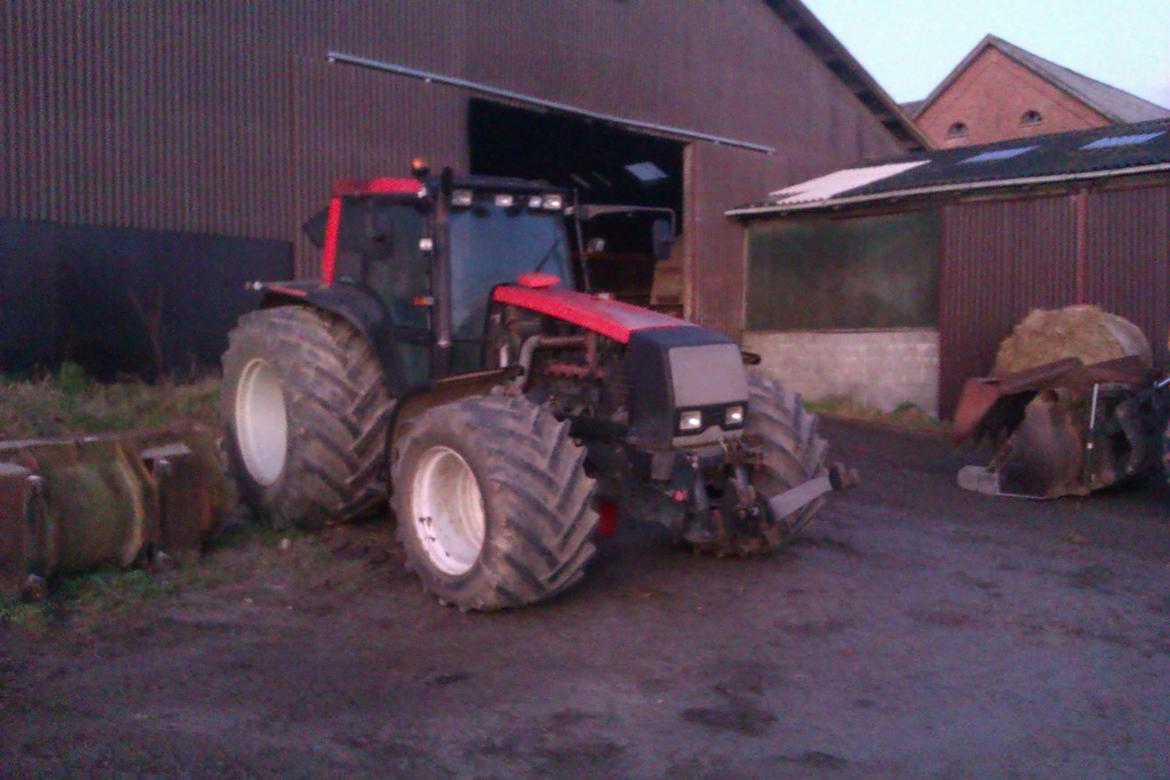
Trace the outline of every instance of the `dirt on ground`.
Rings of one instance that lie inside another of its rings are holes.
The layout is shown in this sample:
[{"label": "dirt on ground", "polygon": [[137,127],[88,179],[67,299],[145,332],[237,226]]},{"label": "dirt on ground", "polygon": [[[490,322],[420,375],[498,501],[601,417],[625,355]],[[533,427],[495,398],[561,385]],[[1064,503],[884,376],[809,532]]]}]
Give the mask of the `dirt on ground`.
[{"label": "dirt on ground", "polygon": [[671,548],[651,529],[626,528],[606,542],[583,584],[554,602],[503,614],[465,614],[437,605],[405,570],[387,527],[380,524],[310,536],[252,536],[217,551],[160,592],[121,609],[84,612],[64,601],[39,623],[0,626],[0,773],[6,776],[377,777],[823,777],[827,778],[1166,777],[1170,764],[1170,491],[1159,484],[1042,504],[963,493],[955,484],[955,469],[978,458],[952,455],[942,438],[836,422],[824,424],[837,456],[862,469],[863,486],[833,498],[805,537],[782,553],[751,560],[711,559]]}]

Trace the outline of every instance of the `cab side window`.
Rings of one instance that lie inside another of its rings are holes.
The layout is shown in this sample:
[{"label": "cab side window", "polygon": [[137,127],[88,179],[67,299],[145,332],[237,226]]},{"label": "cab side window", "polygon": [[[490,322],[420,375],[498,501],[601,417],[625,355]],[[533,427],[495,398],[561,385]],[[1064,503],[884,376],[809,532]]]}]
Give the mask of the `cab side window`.
[{"label": "cab side window", "polygon": [[365,284],[382,300],[394,325],[427,328],[426,309],[412,303],[416,296],[427,294],[429,287],[427,261],[419,249],[419,241],[425,233],[425,218],[414,205],[386,197],[369,196],[347,200],[343,205],[338,234],[336,262],[338,274],[348,276]]}]

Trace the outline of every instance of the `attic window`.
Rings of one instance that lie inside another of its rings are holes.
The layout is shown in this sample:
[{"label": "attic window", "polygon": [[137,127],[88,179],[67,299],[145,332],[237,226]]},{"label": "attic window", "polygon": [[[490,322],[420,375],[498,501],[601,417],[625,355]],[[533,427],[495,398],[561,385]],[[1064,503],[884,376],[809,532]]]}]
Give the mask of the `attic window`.
[{"label": "attic window", "polygon": [[1032,109],[1026,111],[1021,115],[1020,122],[1021,125],[1033,125],[1041,123],[1043,118],[1039,111]]},{"label": "attic window", "polygon": [[962,122],[955,122],[947,129],[946,136],[949,138],[954,138],[966,136],[968,133],[968,128],[966,124]]},{"label": "attic window", "polygon": [[1034,145],[1029,146],[1015,147],[984,152],[959,161],[959,164],[964,164],[981,163],[1009,159],[1025,153],[1038,147]]},{"label": "attic window", "polygon": [[1133,145],[1144,143],[1160,136],[1164,135],[1166,130],[1148,133],[1106,137],[1095,140],[1080,147],[1083,150],[1091,150]]}]

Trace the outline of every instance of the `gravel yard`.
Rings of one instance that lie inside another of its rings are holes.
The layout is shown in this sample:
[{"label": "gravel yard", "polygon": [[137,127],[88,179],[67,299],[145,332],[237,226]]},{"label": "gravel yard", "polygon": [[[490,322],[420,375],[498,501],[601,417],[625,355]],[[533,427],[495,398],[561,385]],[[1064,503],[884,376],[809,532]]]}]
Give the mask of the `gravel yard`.
[{"label": "gravel yard", "polygon": [[79,619],[66,604],[41,626],[0,625],[0,775],[66,775],[524,777],[1165,777],[1170,768],[1170,490],[1159,483],[1081,499],[1044,503],[989,498],[959,491],[953,475],[962,462],[939,437],[834,421],[823,424],[837,457],[862,470],[863,485],[830,501],[804,539],[779,555],[751,560],[709,559],[667,547],[648,529],[624,529],[606,543],[581,587],[549,604],[514,612],[464,615],[433,602],[404,569],[387,527],[378,524],[291,539],[259,537],[216,551],[165,593],[100,618]]}]

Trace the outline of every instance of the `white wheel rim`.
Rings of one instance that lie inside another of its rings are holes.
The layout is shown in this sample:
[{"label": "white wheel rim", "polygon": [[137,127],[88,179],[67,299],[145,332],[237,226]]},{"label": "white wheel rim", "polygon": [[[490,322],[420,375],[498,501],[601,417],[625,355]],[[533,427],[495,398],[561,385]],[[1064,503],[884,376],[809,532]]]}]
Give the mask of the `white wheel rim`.
[{"label": "white wheel rim", "polygon": [[482,495],[474,473],[464,458],[456,451],[444,446],[433,446],[423,454],[413,479],[411,491],[411,510],[415,531],[423,549],[435,567],[447,574],[457,576],[465,573],[472,568],[479,556],[485,541],[485,513]]},{"label": "white wheel rim", "polygon": [[244,367],[237,388],[235,402],[235,421],[237,441],[244,464],[252,478],[261,485],[268,486],[276,482],[284,468],[288,446],[288,423],[280,375],[267,361],[258,358],[252,360]]}]

